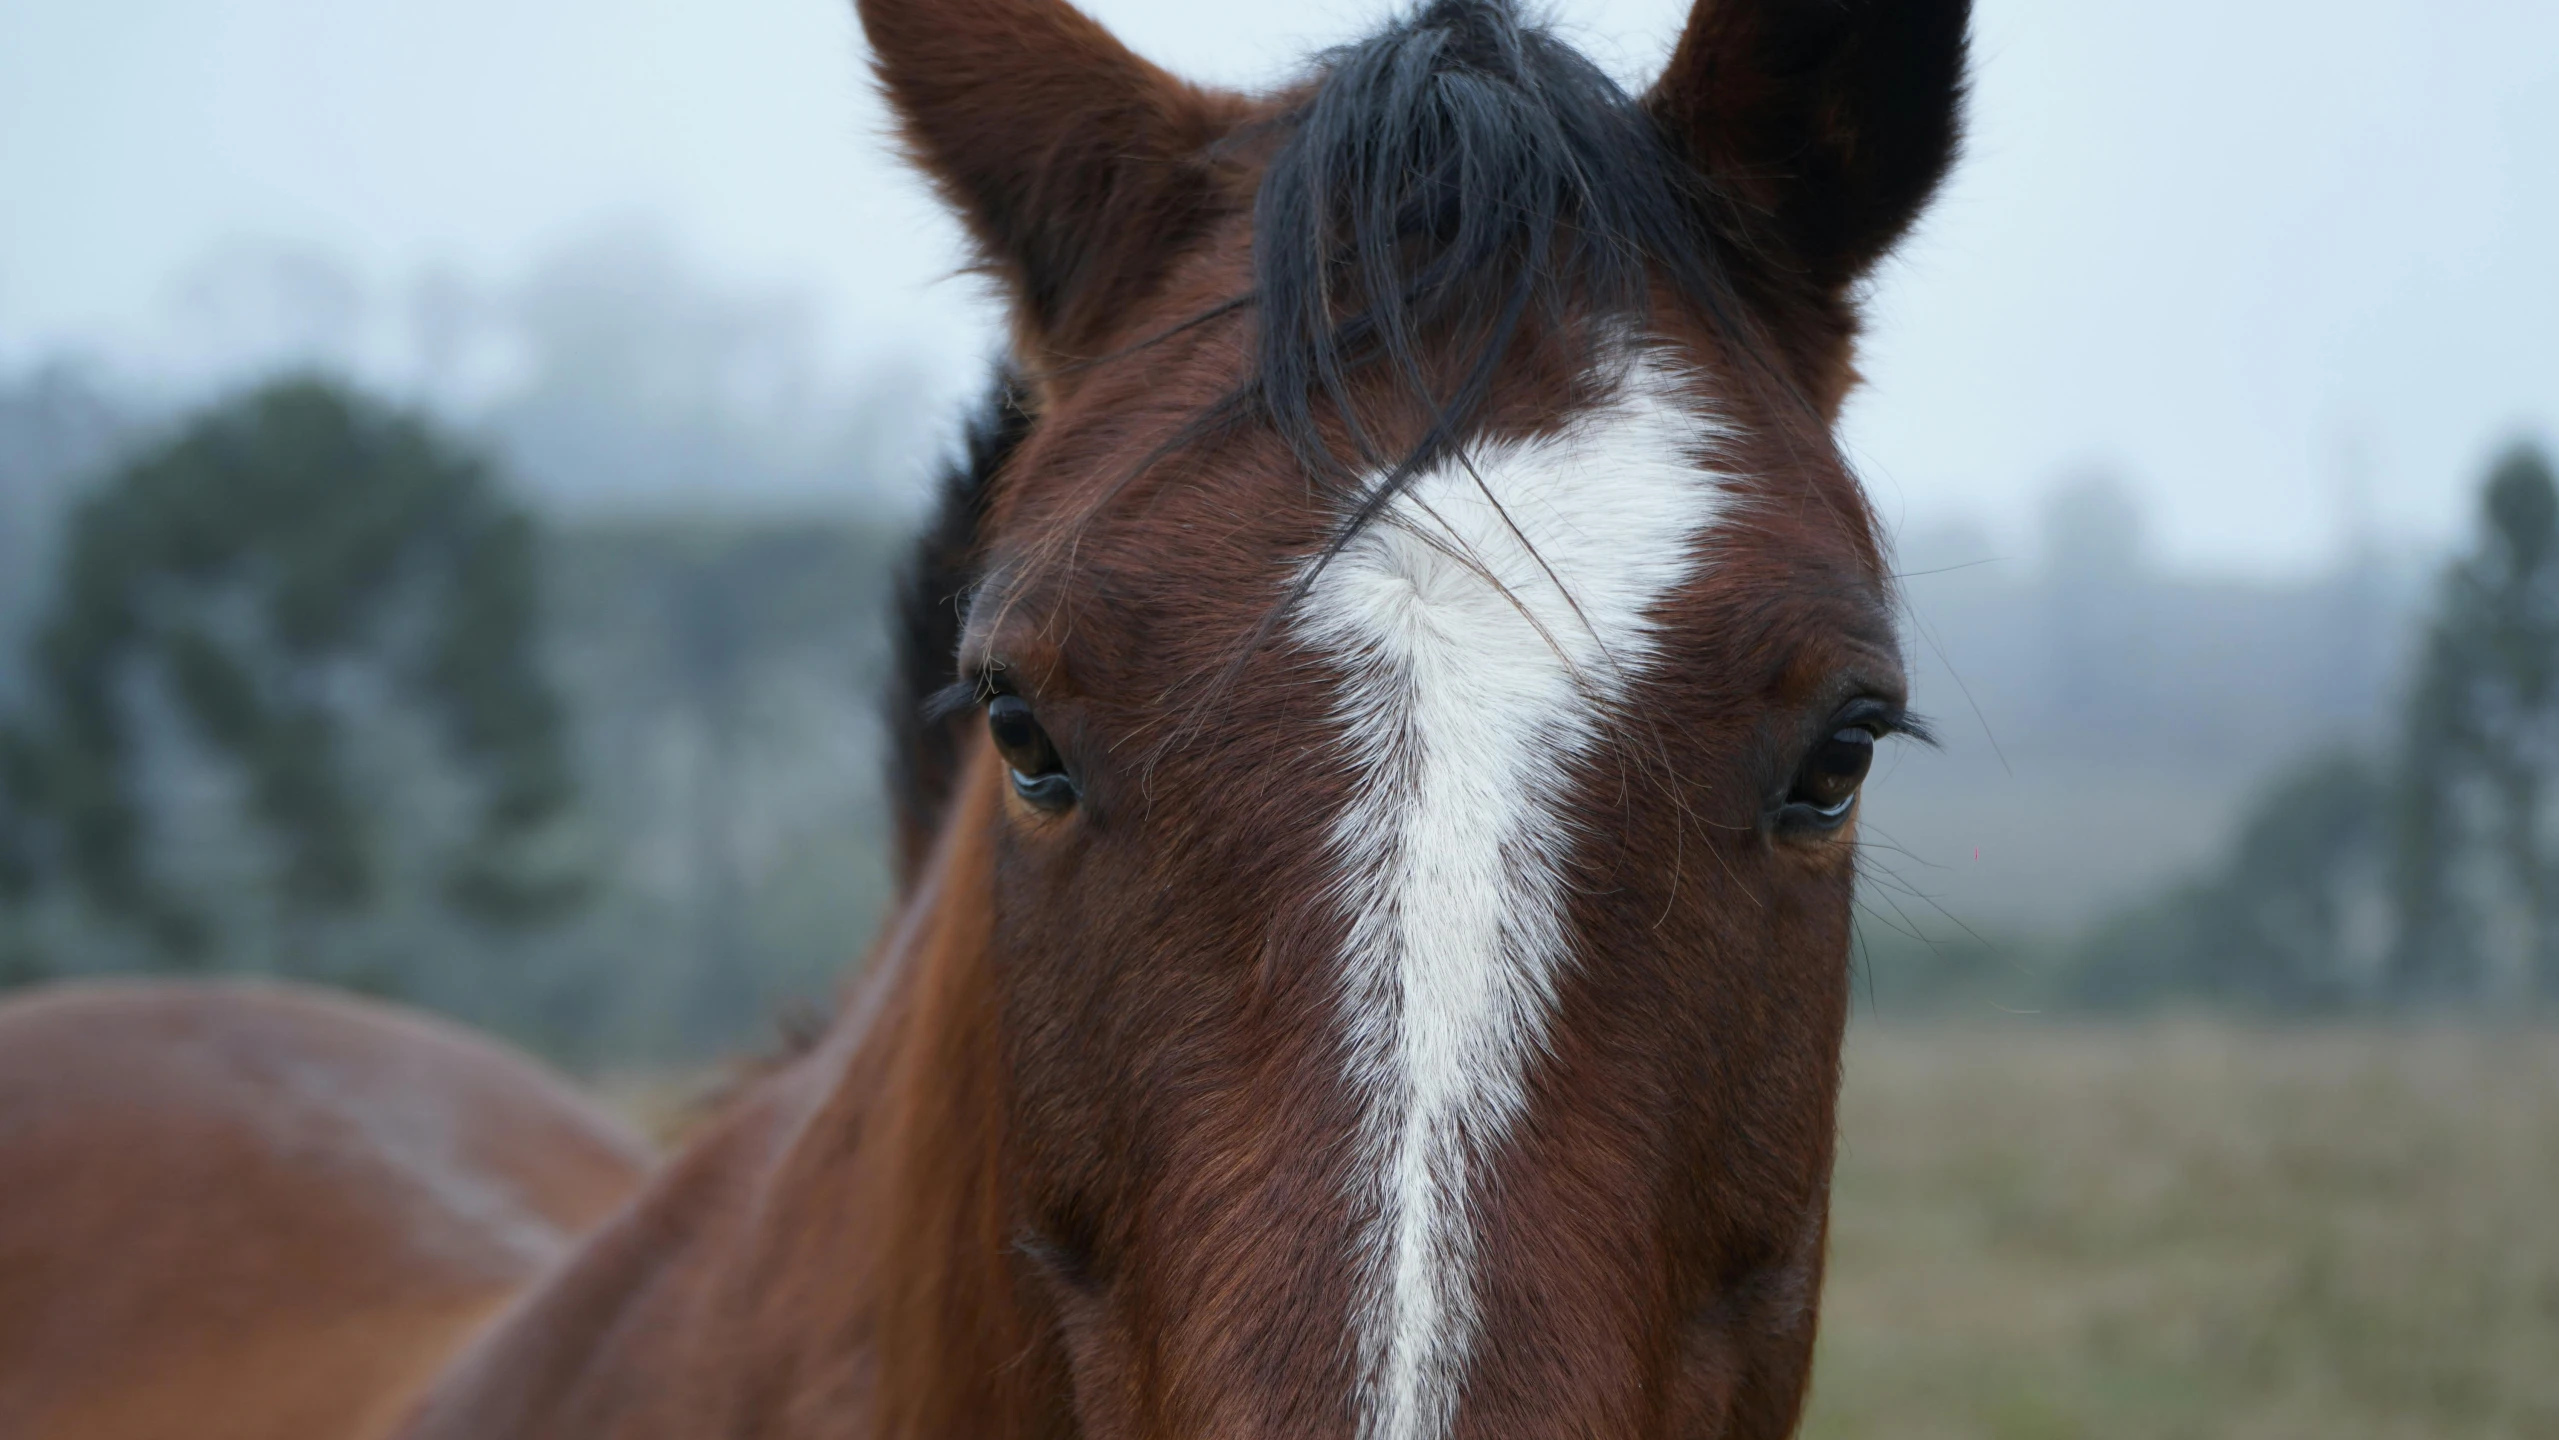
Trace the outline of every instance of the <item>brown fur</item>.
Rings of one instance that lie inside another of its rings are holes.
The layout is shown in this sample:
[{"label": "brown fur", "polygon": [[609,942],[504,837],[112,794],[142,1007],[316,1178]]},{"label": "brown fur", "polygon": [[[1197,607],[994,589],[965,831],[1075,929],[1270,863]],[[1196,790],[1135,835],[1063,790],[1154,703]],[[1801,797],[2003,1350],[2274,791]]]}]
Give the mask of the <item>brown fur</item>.
[{"label": "brown fur", "polygon": [[[1193,90],[1136,59],[1060,0],[861,0],[906,135],[1011,290],[1038,415],[981,496],[961,670],[991,669],[1035,708],[1083,787],[1070,814],[1030,809],[978,728],[938,815],[912,816],[902,908],[846,1012],[819,1046],[760,1080],[559,1269],[478,1334],[417,1407],[405,1440],[701,1440],[1341,1437],[1354,1433],[1352,1140],[1362,1102],[1342,1075],[1336,972],[1346,930],[1325,830],[1355,781],[1337,744],[1332,665],[1268,623],[1295,566],[1331,539],[1343,507],[1270,429],[1236,424],[1165,447],[1252,377],[1253,181],[1282,107]],[[1769,817],[1801,760],[1852,697],[1897,700],[1901,680],[1879,541],[1826,427],[1851,379],[1849,286],[1905,225],[1944,164],[1964,7],[1949,0],[1706,0],[1648,109],[1691,156],[1750,314],[1714,320],[1665,290],[1647,324],[1735,427],[1726,469],[1748,478],[1707,566],[1664,607],[1661,661],[1572,780],[1571,965],[1520,1117],[1479,1195],[1481,1325],[1455,1436],[1784,1436],[1801,1410],[1818,1308],[1854,866],[1853,835],[1781,835]],[[1541,314],[1507,355],[1477,426],[1491,435],[1548,431],[1584,400],[1592,317]],[[449,1326],[373,1346],[379,1413],[519,1272],[456,1293]],[[1371,438],[1407,444],[1430,417],[1374,373],[1348,399]],[[100,1183],[118,1205],[174,1204],[164,1173],[137,1164]],[[307,1204],[391,1207],[396,1197],[303,1175]],[[101,1263],[104,1236],[59,1242],[58,1275]],[[256,1107],[236,1098],[187,1124],[243,1124]],[[1911,41],[1918,80],[1893,74],[1895,34]],[[150,1222],[183,1239],[197,1222],[170,1208]]]},{"label": "brown fur", "polygon": [[646,1163],[640,1143],[524,1060],[449,1027],[365,1005],[258,986],[70,986],[0,1007],[0,1435],[88,1440],[380,1436],[455,1346],[636,1186]]},{"label": "brown fur", "polygon": [[1091,19],[1064,4],[1027,6],[1008,0],[939,0],[933,4],[863,4],[861,12],[883,86],[903,118],[907,145],[971,229],[986,268],[1005,285],[1016,302],[1017,335],[1034,369],[1049,373],[1090,356],[1151,286],[1151,262],[1232,215],[1237,191],[1211,150],[1247,113],[1244,100],[1188,86],[1128,51]]}]

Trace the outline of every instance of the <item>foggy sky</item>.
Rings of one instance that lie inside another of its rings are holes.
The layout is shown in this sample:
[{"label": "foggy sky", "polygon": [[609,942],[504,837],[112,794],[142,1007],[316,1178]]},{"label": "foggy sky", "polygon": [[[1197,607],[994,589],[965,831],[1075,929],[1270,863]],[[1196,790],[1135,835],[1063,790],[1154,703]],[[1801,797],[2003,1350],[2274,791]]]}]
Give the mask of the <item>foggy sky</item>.
[{"label": "foggy sky", "polygon": [[[2465,521],[2470,488],[2493,449],[2520,433],[2559,434],[2559,4],[2535,0],[1982,0],[1972,154],[1918,240],[1883,273],[1850,447],[1888,516],[1914,531],[1962,515],[1986,526],[1993,555],[2022,556],[2041,497],[2059,480],[2109,470],[2146,497],[2161,551],[2190,566],[2293,571],[2326,561],[2358,532],[2393,548],[2443,542]],[[603,226],[657,223],[734,283],[815,296],[828,347],[849,374],[891,359],[929,369],[937,394],[964,393],[996,333],[985,297],[951,273],[957,233],[890,157],[847,0],[8,0],[0,5],[0,364],[71,350],[144,374],[190,364],[183,276],[223,243],[291,241],[343,256],[385,291],[428,273],[512,275]],[[1291,74],[1312,44],[1352,37],[1385,13],[1377,1],[1092,0],[1091,8],[1145,53],[1198,78],[1253,85]],[[1684,0],[1577,0],[1555,8],[1613,71],[1638,84],[1668,49]]]}]

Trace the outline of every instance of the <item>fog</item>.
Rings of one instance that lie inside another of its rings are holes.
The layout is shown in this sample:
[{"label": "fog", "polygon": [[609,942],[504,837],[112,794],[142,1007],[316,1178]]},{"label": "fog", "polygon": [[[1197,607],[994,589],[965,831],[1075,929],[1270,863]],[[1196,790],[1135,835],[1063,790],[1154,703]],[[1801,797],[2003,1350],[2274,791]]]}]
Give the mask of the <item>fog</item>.
[{"label": "fog", "polygon": [[[614,888],[587,923],[550,943],[565,976],[609,953],[656,977],[663,1013],[596,1021],[631,1045],[709,1042],[776,994],[830,973],[881,894],[871,693],[888,557],[1000,339],[999,316],[930,195],[896,160],[846,0],[452,0],[438,7],[373,0],[23,0],[0,11],[0,709],[13,700],[62,520],[107,466],[209,396],[290,367],[356,375],[493,452],[518,490],[560,524],[559,601],[582,766],[603,776]],[[1874,932],[1934,945],[1965,934],[2047,949],[2221,861],[2272,783],[2329,746],[2380,757],[2395,743],[2414,644],[2445,558],[2469,541],[2488,458],[2515,440],[2559,434],[2559,8],[2536,0],[2168,0],[2143,7],[1982,0],[1971,154],[1917,236],[1873,281],[1871,330],[1844,440],[1897,537],[1916,699],[1944,743],[1894,751],[1873,794],[1865,903]],[[1092,0],[1141,51],[1203,80],[1267,86],[1383,15],[1373,0],[1259,7]],[[1564,9],[1565,26],[1631,86],[1659,65],[1686,7],[1678,0],[1601,0]]]},{"label": "fog", "polygon": [[[2372,540],[2415,553],[2451,540],[2480,466],[2497,445],[2559,422],[2559,170],[2559,9],[2537,0],[2199,0],[2113,6],[1985,0],[1971,156],[1921,235],[1877,280],[1868,374],[1847,438],[1886,512],[1909,535],[1967,522],[1986,560],[2025,574],[2040,496],[2094,468],[2122,478],[2150,514],[2158,558],[2173,568],[2262,575],[2313,573]],[[434,7],[377,0],[25,0],[0,10],[0,365],[74,354],[122,376],[183,388],[306,354],[341,360],[396,386],[450,384],[427,324],[442,297],[495,294],[604,240],[644,233],[797,332],[794,378],[809,405],[854,404],[893,375],[900,416],[928,414],[969,389],[997,331],[986,296],[954,273],[958,238],[885,144],[849,6],[840,0],[455,0]],[[1145,52],[1194,76],[1249,85],[1288,75],[1311,47],[1375,23],[1376,3],[1234,6],[1095,0],[1093,9]],[[1632,84],[1660,61],[1685,7],[1674,0],[1562,5],[1565,23]]]}]

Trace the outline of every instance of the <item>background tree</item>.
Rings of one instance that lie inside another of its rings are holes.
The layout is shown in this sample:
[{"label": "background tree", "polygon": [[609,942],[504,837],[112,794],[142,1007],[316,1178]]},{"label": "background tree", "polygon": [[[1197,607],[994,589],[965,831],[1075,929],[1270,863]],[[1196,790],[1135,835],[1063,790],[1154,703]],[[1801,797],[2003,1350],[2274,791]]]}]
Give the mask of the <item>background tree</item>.
[{"label": "background tree", "polygon": [[2448,572],[2408,697],[2395,812],[2394,894],[2401,924],[2391,970],[2403,993],[2422,996],[2480,989],[2559,989],[2559,881],[2545,837],[2559,753],[2559,489],[2546,456],[2534,446],[2518,445],[2493,468],[2483,499],[2485,525],[2478,549]]},{"label": "background tree", "polygon": [[2101,924],[2082,946],[2071,979],[2076,1001],[2108,1009],[2175,997],[2229,1003],[2260,1012],[2332,1011],[2364,1002],[2376,991],[2390,922],[2382,897],[2388,869],[2390,788],[2385,778],[2357,754],[2338,752],[2316,758],[2271,785],[2256,802],[2225,862],[2214,872]]},{"label": "background tree", "polygon": [[[773,1014],[827,992],[862,945],[885,896],[877,700],[884,649],[884,582],[904,547],[901,529],[839,522],[693,519],[582,527],[561,537],[560,624],[581,642],[563,669],[576,694],[588,764],[617,782],[593,798],[605,862],[617,880],[596,945],[616,957],[618,994],[665,1007],[670,1038],[692,1055],[764,1033]],[[660,958],[658,974],[644,975],[643,953]]]},{"label": "background tree", "polygon": [[167,964],[212,964],[225,942],[220,906],[170,878],[155,852],[169,785],[150,781],[160,739],[179,740],[229,787],[269,848],[264,887],[277,944],[270,968],[350,979],[306,942],[318,920],[360,912],[381,895],[387,798],[351,760],[352,743],[415,721],[434,737],[437,800],[458,819],[433,862],[441,908],[482,928],[513,930],[560,918],[585,894],[581,878],[554,853],[573,790],[560,704],[538,661],[541,597],[537,532],[477,459],[408,417],[325,382],[278,383],[214,409],[115,472],[74,511],[57,568],[58,587],[35,641],[27,714],[0,742],[0,794],[0,886],[67,885],[98,913],[142,933]]},{"label": "background tree", "polygon": [[2258,796],[2223,864],[2101,924],[2077,947],[2068,985],[2079,1001],[2106,1008],[2179,997],[2285,1010],[2330,1008],[2388,997],[2404,1002],[2501,1001],[2559,994],[2559,852],[2550,833],[2559,796],[2559,486],[2547,457],[2529,445],[2510,450],[2491,471],[2482,495],[2483,527],[2476,548],[2446,572],[2404,693],[2396,748],[2384,769],[2344,752],[2302,766]]},{"label": "background tree", "polygon": [[38,953],[33,938],[21,920],[37,886],[36,825],[32,810],[38,782],[37,762],[18,733],[0,724],[0,988],[39,976],[48,968]]}]

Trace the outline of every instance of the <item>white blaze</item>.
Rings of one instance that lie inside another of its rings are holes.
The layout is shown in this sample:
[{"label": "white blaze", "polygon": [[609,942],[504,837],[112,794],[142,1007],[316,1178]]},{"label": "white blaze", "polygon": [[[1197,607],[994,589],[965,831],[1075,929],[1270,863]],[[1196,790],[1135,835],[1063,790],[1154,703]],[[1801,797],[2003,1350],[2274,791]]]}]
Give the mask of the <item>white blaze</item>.
[{"label": "white blaze", "polygon": [[1350,1081],[1367,1106],[1357,1201],[1365,1215],[1355,1316],[1366,1440],[1437,1440],[1448,1428],[1475,1334],[1473,1202],[1477,1171],[1522,1110],[1527,1062],[1542,1049],[1565,947],[1563,866],[1573,837],[1560,811],[1572,763],[1591,751],[1605,717],[1655,655],[1655,607],[1695,571],[1702,538],[1726,502],[1723,479],[1707,467],[1718,431],[1659,359],[1633,359],[1612,398],[1549,437],[1484,446],[1424,474],[1321,573],[1296,621],[1300,637],[1338,662],[1348,677],[1338,708],[1359,779],[1332,836],[1351,922],[1343,995]]}]

